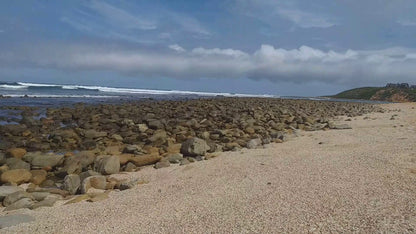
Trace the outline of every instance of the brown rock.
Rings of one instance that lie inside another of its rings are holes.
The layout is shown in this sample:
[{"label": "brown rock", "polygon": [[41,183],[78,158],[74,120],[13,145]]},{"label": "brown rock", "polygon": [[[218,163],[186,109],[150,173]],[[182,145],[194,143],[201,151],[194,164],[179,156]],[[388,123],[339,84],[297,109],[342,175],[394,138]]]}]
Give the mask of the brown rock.
[{"label": "brown rock", "polygon": [[106,187],[106,178],[107,177],[98,175],[96,176],[91,176],[84,179],[81,186],[81,192],[83,193],[87,193],[90,188],[101,189],[105,189]]},{"label": "brown rock", "polygon": [[142,155],[134,157],[129,160],[131,162],[136,166],[138,167],[148,165],[154,164],[161,160],[161,156],[157,155],[153,155],[149,154],[147,155]]},{"label": "brown rock", "polygon": [[32,175],[32,177],[30,181],[31,182],[36,185],[40,185],[43,181],[45,181],[47,176],[47,172],[44,170],[33,170],[31,171],[30,171]]},{"label": "brown rock", "polygon": [[32,175],[28,170],[22,169],[13,169],[15,170],[10,170],[3,173],[0,178],[1,182],[4,183],[20,184],[22,183],[29,182],[32,176]]},{"label": "brown rock", "polygon": [[21,159],[27,152],[25,149],[21,148],[12,148],[8,150],[7,149],[6,155],[7,153],[7,156]]},{"label": "brown rock", "polygon": [[120,154],[122,155],[118,155],[120,161],[120,165],[124,165],[128,163],[130,160],[130,159],[134,157],[134,155],[132,154]]}]

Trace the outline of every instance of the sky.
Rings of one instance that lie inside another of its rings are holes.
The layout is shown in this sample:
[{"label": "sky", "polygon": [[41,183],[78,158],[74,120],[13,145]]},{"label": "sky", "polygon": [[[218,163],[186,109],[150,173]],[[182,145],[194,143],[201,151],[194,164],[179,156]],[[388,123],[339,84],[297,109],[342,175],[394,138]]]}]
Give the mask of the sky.
[{"label": "sky", "polygon": [[76,84],[121,87],[263,94],[303,96],[314,96],[334,94],[346,89],[364,86],[382,86],[389,82],[406,82],[416,85],[416,1],[412,0],[263,0],[138,0],[134,1],[120,0],[64,0],[60,1],[44,0],[0,1],[0,80],[63,84]]}]

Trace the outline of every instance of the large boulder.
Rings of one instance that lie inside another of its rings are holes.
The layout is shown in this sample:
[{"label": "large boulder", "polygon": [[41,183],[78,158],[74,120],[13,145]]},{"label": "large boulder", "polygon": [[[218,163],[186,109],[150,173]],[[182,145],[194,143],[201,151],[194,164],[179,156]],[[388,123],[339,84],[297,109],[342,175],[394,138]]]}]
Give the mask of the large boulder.
[{"label": "large boulder", "polygon": [[20,184],[22,183],[29,182],[32,176],[32,175],[28,170],[22,169],[13,169],[15,170],[10,170],[5,172],[1,174],[0,179],[1,182],[4,183]]},{"label": "large boulder", "polygon": [[193,137],[195,138],[191,138],[182,143],[181,149],[181,153],[185,156],[202,156],[206,154],[209,149],[209,147],[205,140],[203,140],[199,138]]},{"label": "large boulder", "polygon": [[94,165],[94,170],[104,175],[116,174],[117,173],[120,171],[120,158],[117,156],[100,156],[96,158]]},{"label": "large boulder", "polygon": [[75,174],[70,174],[72,175],[68,175],[64,178],[64,182],[62,188],[62,189],[66,190],[72,195],[76,194],[81,184],[80,176]]}]

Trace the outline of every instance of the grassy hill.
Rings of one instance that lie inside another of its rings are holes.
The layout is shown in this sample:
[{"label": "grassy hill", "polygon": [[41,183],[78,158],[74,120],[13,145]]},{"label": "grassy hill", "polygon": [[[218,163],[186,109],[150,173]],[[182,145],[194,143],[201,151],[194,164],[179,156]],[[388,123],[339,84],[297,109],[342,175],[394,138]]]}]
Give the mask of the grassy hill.
[{"label": "grassy hill", "polygon": [[400,102],[416,102],[416,88],[402,88],[380,87],[363,87],[361,88],[357,88],[345,91],[331,97],[337,98],[350,99],[373,100],[381,101]]}]

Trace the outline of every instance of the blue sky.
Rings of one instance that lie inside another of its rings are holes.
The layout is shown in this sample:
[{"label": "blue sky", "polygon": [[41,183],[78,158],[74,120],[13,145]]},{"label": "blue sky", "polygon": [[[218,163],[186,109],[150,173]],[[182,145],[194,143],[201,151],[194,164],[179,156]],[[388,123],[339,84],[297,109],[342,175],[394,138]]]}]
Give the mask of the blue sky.
[{"label": "blue sky", "polygon": [[371,85],[378,86],[390,82],[403,82],[416,83],[416,2],[411,0],[348,0],[284,0],[218,0],[202,1],[198,0],[106,1],[66,1],[28,0],[24,1],[0,1],[0,81],[21,81],[147,88],[275,94],[282,95],[322,95],[335,93],[348,88]]}]

